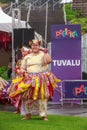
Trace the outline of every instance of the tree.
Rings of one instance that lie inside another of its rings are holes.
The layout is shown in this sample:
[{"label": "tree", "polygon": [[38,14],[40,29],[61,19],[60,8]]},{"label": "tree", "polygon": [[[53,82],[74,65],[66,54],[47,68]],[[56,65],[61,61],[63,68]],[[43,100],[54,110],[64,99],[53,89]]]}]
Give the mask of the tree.
[{"label": "tree", "polygon": [[1,3],[6,3],[13,2],[13,0],[0,0]]}]

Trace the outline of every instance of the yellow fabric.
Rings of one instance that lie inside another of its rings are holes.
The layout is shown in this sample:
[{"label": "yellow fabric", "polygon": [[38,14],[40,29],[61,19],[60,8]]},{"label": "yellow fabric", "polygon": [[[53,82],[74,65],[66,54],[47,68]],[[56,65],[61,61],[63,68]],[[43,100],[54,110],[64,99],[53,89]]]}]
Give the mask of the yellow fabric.
[{"label": "yellow fabric", "polygon": [[12,80],[12,83],[17,83],[21,81],[22,81],[23,77],[18,77],[20,78],[16,78]]},{"label": "yellow fabric", "polygon": [[53,88],[56,88],[56,83],[54,83],[52,84]]},{"label": "yellow fabric", "polygon": [[22,82],[18,85],[18,88],[28,89],[29,85],[30,84],[24,84],[26,83]]},{"label": "yellow fabric", "polygon": [[[41,92],[41,99],[44,99],[44,93],[45,95],[44,89],[45,85],[44,87],[44,82],[42,81]],[[41,79],[43,80],[45,79]]]},{"label": "yellow fabric", "polygon": [[61,82],[61,80],[56,78],[55,79],[56,82]]},{"label": "yellow fabric", "polygon": [[18,86],[18,90],[17,90],[13,92],[11,92],[9,96],[12,97],[13,97],[26,91],[27,89],[28,91],[28,88],[32,85],[30,84],[26,84],[23,82],[21,82]]},{"label": "yellow fabric", "polygon": [[39,87],[39,79],[37,75],[36,78],[35,82],[36,84],[33,97],[35,101],[37,99]]}]

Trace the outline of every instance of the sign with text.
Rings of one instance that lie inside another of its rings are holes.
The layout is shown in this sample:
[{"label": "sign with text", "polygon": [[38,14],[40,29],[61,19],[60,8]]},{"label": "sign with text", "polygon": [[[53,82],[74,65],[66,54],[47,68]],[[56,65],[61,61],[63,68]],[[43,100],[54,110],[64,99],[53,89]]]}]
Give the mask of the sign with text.
[{"label": "sign with text", "polygon": [[62,80],[77,80],[81,79],[82,76],[81,71],[81,29],[80,25],[52,25],[51,28],[51,35],[52,47],[51,45],[52,51],[51,49],[52,53],[52,60],[53,58],[52,67],[52,71],[56,76]]},{"label": "sign with text", "polygon": [[63,81],[63,87],[65,91],[64,93],[65,95],[64,99],[65,98],[87,98],[87,81],[82,80],[84,81],[81,80],[79,81]]}]

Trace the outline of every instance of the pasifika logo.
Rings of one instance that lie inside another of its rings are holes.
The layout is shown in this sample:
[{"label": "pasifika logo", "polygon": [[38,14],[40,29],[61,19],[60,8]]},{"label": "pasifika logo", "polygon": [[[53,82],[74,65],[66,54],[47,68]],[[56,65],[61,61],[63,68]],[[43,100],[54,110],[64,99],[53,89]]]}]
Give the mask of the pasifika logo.
[{"label": "pasifika logo", "polygon": [[78,32],[75,30],[73,31],[67,28],[63,28],[65,29],[61,29],[57,31],[56,32],[55,36],[56,34],[56,38],[63,37],[68,37],[73,38],[78,37]]},{"label": "pasifika logo", "polygon": [[87,86],[86,86],[83,84],[78,87],[75,87],[73,91],[73,94],[77,97],[81,96],[82,95],[87,95]]}]

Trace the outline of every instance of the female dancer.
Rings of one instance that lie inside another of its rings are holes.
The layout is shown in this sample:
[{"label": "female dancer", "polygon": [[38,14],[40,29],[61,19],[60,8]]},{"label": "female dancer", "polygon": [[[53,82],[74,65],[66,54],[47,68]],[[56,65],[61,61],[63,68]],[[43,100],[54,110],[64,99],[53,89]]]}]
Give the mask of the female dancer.
[{"label": "female dancer", "polygon": [[23,58],[21,66],[21,70],[20,70],[23,76],[23,82],[19,83],[17,90],[14,93],[10,93],[10,96],[13,97],[18,96],[16,95],[21,95],[21,114],[25,114],[25,120],[29,120],[31,117],[32,113],[39,111],[39,115],[41,116],[43,120],[48,120],[47,117],[47,103],[48,99],[52,97],[54,93],[54,89],[56,88],[57,84],[55,83],[60,82],[62,81],[58,79],[57,79],[52,72],[49,71],[47,65],[51,63],[52,61],[51,57],[50,56],[47,51],[43,51],[46,49],[41,48],[41,42],[37,40],[32,40],[32,41],[28,43],[32,46],[31,47],[32,52]]}]

